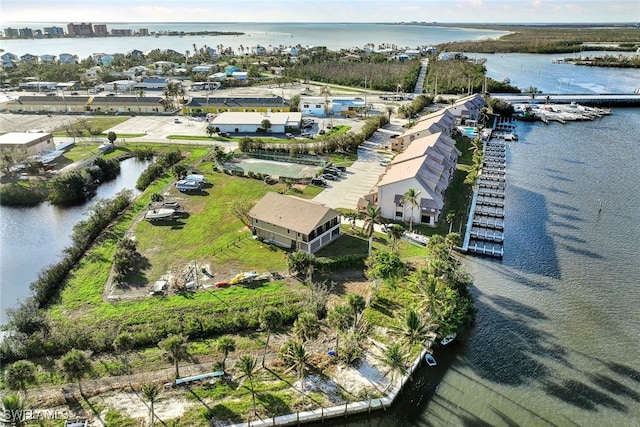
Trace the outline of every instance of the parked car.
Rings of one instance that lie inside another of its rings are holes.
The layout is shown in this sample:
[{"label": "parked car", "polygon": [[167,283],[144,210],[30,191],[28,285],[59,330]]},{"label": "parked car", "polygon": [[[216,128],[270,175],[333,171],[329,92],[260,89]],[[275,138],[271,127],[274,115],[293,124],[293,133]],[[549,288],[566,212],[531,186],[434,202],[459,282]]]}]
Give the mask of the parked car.
[{"label": "parked car", "polygon": [[333,181],[337,180],[337,177],[335,175],[328,173],[326,173],[322,175],[322,179],[323,178],[327,180],[331,180]]},{"label": "parked car", "polygon": [[387,166],[390,162],[389,160],[385,159],[381,160],[380,160],[379,164],[382,166]]},{"label": "parked car", "polygon": [[322,186],[326,186],[327,184],[326,180],[322,178],[312,178],[311,180],[311,184],[313,185]]},{"label": "parked car", "polygon": [[290,133],[286,133],[285,136],[289,139],[293,139],[294,137],[294,135]]},{"label": "parked car", "polygon": [[343,172],[339,169],[335,167],[330,167],[332,166],[325,168],[324,172],[332,173],[333,174],[337,176],[340,176],[342,173]]},{"label": "parked car", "polygon": [[179,118],[175,118],[174,121],[174,123],[178,124],[182,123],[181,122]]},{"label": "parked car", "polygon": [[343,172],[347,171],[346,170],[346,167],[344,166],[334,166],[338,169]]},{"label": "parked car", "polygon": [[323,174],[327,175],[331,175],[337,178],[341,175],[340,174],[338,171],[327,169],[325,169],[323,173]]}]

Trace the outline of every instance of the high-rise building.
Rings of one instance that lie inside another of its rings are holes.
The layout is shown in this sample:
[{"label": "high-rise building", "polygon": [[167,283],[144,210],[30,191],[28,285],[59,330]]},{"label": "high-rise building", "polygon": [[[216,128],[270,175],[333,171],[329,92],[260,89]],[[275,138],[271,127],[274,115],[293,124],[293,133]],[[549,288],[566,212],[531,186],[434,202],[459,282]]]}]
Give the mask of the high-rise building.
[{"label": "high-rise building", "polygon": [[83,23],[79,24],[69,23],[68,26],[68,34],[72,36],[94,36],[93,27],[91,23]]},{"label": "high-rise building", "polygon": [[94,27],[94,35],[99,36],[107,36],[108,34],[107,26],[104,24],[96,24],[92,27]]},{"label": "high-rise building", "polygon": [[64,35],[64,30],[62,29],[64,28],[52,26],[54,27],[44,27],[44,33],[46,37],[60,37]]}]

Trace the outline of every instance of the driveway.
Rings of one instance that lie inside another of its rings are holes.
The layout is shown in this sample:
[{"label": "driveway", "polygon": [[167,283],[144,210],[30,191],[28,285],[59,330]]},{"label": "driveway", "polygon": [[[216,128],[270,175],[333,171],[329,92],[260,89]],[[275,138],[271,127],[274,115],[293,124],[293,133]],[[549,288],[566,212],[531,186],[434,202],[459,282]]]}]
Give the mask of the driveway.
[{"label": "driveway", "polygon": [[391,154],[383,153],[383,146],[389,144],[389,134],[384,130],[379,130],[368,140],[363,143],[358,150],[358,158],[337,181],[327,181],[328,184],[325,190],[316,196],[314,200],[332,208],[341,208],[356,209],[358,200],[363,196],[371,192],[377,182],[380,175],[385,171],[386,167],[380,165],[381,160],[391,158]]}]

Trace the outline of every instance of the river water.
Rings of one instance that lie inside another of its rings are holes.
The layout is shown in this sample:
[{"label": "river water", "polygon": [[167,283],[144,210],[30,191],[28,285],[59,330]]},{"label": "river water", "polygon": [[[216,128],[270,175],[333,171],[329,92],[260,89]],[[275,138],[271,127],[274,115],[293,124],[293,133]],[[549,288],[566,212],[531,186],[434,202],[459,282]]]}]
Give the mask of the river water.
[{"label": "river water", "polygon": [[[464,266],[474,275],[478,311],[475,325],[468,334],[448,347],[436,349],[437,368],[421,368],[393,408],[364,419],[339,420],[332,425],[374,426],[489,425],[522,426],[638,426],[640,418],[640,367],[638,360],[640,345],[640,289],[637,285],[640,269],[636,246],[640,238],[640,189],[636,166],[640,163],[640,109],[617,109],[609,116],[592,121],[562,124],[518,123],[519,142],[509,143],[508,152],[505,241],[505,257],[500,261],[485,258],[463,257]],[[2,207],[2,306],[20,296],[41,267],[30,266],[38,257],[49,256],[51,264],[68,242],[71,220],[68,213],[53,213],[51,206],[17,212],[16,217],[30,218],[27,228],[8,221]],[[640,85],[638,70],[603,69],[551,63],[551,55],[487,55],[488,76],[501,79],[509,76],[513,84],[523,87],[534,86],[548,93],[630,93]],[[374,41],[343,31],[351,47]],[[25,244],[15,243],[5,245],[5,233],[19,233]],[[21,254],[7,263],[4,258],[9,253]],[[395,42],[390,36],[384,42]]]},{"label": "river water", "polygon": [[17,306],[18,302],[30,295],[29,284],[33,282],[44,268],[59,261],[63,250],[71,244],[71,235],[73,227],[76,223],[87,218],[85,213],[101,198],[110,198],[123,189],[130,189],[136,194],[140,193],[134,188],[138,177],[150,162],[132,158],[121,162],[121,171],[117,178],[100,186],[95,197],[83,205],[67,208],[60,208],[47,203],[43,203],[35,207],[22,208],[0,207],[0,324],[6,322],[6,308]]}]

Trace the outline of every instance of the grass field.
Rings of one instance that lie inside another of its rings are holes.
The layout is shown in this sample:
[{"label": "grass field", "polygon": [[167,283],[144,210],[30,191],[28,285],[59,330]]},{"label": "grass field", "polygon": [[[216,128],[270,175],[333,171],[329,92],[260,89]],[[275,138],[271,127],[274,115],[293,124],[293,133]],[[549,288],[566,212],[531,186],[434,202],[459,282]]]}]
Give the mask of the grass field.
[{"label": "grass field", "polygon": [[322,169],[317,166],[258,159],[252,158],[246,158],[240,159],[236,158],[231,162],[226,163],[224,167],[231,167],[235,170],[241,170],[246,173],[250,171],[258,174],[275,176],[275,177],[298,178],[308,178],[315,177]]}]

